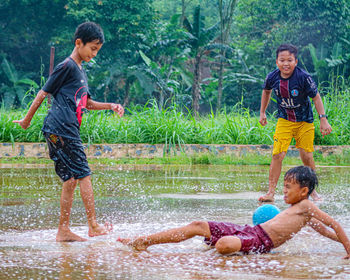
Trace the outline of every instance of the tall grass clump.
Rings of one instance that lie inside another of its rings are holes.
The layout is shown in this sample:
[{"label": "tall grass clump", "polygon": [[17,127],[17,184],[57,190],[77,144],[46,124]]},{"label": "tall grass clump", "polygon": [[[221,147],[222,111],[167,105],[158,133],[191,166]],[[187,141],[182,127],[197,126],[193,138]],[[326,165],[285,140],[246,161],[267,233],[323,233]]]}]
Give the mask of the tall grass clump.
[{"label": "tall grass clump", "polygon": [[1,107],[0,112],[0,125],[1,129],[0,134],[0,142],[12,142],[10,143],[19,142],[43,142],[44,138],[41,129],[47,110],[47,105],[43,105],[37,112],[33,118],[31,125],[28,129],[24,130],[17,124],[13,123],[13,120],[19,120],[23,118],[28,110],[11,110]]},{"label": "tall grass clump", "polygon": [[212,113],[206,117],[202,117],[198,123],[202,136],[203,143],[216,144],[267,144],[269,145],[273,143],[272,137],[276,120],[273,118],[269,121],[267,127],[262,127],[259,123],[259,118],[253,114],[253,116],[248,109],[242,108],[234,108],[233,112],[229,113],[224,110],[217,114],[216,115]]},{"label": "tall grass clump", "polygon": [[[259,123],[259,117],[242,107],[240,103],[228,113],[225,109],[215,114],[212,112],[205,116],[194,116],[191,111],[178,108],[176,104],[166,108],[160,108],[154,100],[143,106],[137,106],[126,108],[126,113],[122,118],[110,111],[91,111],[85,114],[80,131],[83,142],[91,144],[110,143],[136,143],[165,144],[169,150],[176,145],[180,147],[184,144],[263,144],[272,145],[274,132],[277,120],[273,116],[268,116],[268,124],[263,128]],[[329,117],[329,121],[333,128],[333,133],[323,138],[319,129],[319,121],[314,107],[316,129],[315,138],[315,145],[350,145],[350,118],[349,109],[350,95],[349,82],[340,77],[333,86],[326,88],[321,87],[325,109]],[[7,110],[2,107],[0,111],[0,142],[44,142],[41,128],[48,109],[45,101],[35,115],[29,128],[25,131],[17,124],[12,123],[13,120],[22,119],[28,110]]]},{"label": "tall grass clump", "polygon": [[159,109],[156,102],[151,102],[142,107],[138,106],[127,109],[127,114],[122,118],[115,117],[111,114],[107,114],[103,112],[90,112],[83,123],[81,130],[82,138],[84,142],[95,143],[138,143],[165,144],[170,147],[175,145],[192,144],[272,144],[272,137],[274,126],[274,119],[265,129],[260,125],[256,116],[251,116],[248,109],[243,109],[239,112],[233,112],[228,114],[225,110],[216,115],[212,113],[207,116],[195,117],[189,112],[184,112],[178,109],[175,104],[165,109]]},{"label": "tall grass clump", "polygon": [[315,131],[315,145],[350,145],[350,77],[346,80],[344,76],[339,76],[332,79],[331,85],[327,87],[320,86],[320,91],[323,96],[323,100],[325,111],[328,116],[328,120],[332,127],[332,133],[326,136],[327,137],[322,137],[320,130],[320,124],[318,116],[316,111],[314,107]]},{"label": "tall grass clump", "polygon": [[156,102],[152,102],[142,107],[138,106],[126,109],[126,113],[124,117],[120,118],[109,113],[103,112],[91,112],[87,115],[81,130],[82,139],[95,143],[100,143],[104,142],[111,143],[149,143],[153,144],[160,143],[166,143],[175,145],[187,143],[191,139],[195,137],[195,129],[192,125],[193,120],[190,114],[185,114],[179,110],[175,106],[164,109],[158,109]]}]

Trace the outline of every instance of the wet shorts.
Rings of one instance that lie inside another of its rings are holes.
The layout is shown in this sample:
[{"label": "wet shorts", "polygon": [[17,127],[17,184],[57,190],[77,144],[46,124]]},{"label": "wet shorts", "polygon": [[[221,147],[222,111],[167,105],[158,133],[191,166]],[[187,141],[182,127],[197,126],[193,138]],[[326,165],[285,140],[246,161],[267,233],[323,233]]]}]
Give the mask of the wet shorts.
[{"label": "wet shorts", "polygon": [[286,120],[282,118],[279,118],[277,123],[275,132],[274,137],[273,156],[282,152],[287,152],[289,146],[293,137],[296,141],[296,148],[301,148],[307,152],[314,152],[314,147],[313,145],[314,141],[314,136],[315,128],[313,123],[301,122],[293,122]]},{"label": "wet shorts", "polygon": [[50,158],[54,161],[55,166],[55,170],[58,176],[64,181],[66,181],[72,178],[76,179],[80,179],[85,177],[91,175],[91,171],[88,165],[87,158],[81,140],[74,140],[48,133],[44,134],[48,146]]},{"label": "wet shorts", "polygon": [[214,246],[218,240],[222,237],[227,236],[234,236],[238,237],[241,241],[242,245],[240,252],[249,253],[249,252],[260,253],[266,253],[273,249],[273,243],[270,238],[266,233],[261,227],[260,225],[255,226],[245,225],[239,225],[231,223],[223,222],[214,222],[210,221],[208,222],[211,234],[211,239],[205,239],[205,243],[209,245]]}]

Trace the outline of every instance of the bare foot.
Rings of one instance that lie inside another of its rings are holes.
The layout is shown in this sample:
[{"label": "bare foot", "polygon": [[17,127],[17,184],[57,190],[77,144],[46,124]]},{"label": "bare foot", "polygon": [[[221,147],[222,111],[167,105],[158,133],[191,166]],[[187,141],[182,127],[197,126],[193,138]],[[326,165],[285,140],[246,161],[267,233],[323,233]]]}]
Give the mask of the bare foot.
[{"label": "bare foot", "polygon": [[258,201],[263,202],[274,202],[274,195],[269,193],[265,194],[267,195],[261,196],[258,200]]},{"label": "bare foot", "polygon": [[89,229],[88,233],[89,237],[94,237],[102,235],[106,235],[112,231],[113,229],[113,225],[111,223],[107,222],[106,222],[104,226],[102,226],[98,224],[97,225],[96,227],[89,227]]},{"label": "bare foot", "polygon": [[136,250],[141,251],[143,251],[147,249],[149,247],[143,242],[145,241],[141,238],[133,239],[126,238],[122,238],[118,237],[117,240],[117,241],[122,243],[123,244],[131,247]]},{"label": "bare foot", "polygon": [[56,236],[56,241],[59,242],[76,242],[74,241],[81,242],[86,241],[88,240],[77,235],[72,232],[71,232],[69,228],[66,229],[59,229]]}]

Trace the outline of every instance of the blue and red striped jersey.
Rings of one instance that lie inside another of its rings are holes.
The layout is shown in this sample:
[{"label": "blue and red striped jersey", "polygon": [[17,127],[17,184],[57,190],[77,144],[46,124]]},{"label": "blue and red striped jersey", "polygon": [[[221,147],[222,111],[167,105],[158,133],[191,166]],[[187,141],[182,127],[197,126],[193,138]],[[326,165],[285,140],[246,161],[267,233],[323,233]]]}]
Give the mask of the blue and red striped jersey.
[{"label": "blue and red striped jersey", "polygon": [[317,86],[310,75],[305,71],[298,67],[296,67],[292,75],[287,79],[282,78],[280,75],[280,70],[277,69],[269,73],[266,78],[264,83],[263,88],[267,90],[273,90],[276,96],[278,108],[278,118],[282,118],[294,122],[299,122],[304,121],[309,123],[313,123],[313,114],[310,99],[315,97],[318,91]]}]

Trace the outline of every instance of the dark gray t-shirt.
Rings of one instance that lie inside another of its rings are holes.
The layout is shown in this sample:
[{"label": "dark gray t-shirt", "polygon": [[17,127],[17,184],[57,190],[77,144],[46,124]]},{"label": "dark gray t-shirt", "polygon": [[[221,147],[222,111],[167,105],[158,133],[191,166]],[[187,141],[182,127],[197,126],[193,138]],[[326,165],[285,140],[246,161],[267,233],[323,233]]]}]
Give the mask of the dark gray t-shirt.
[{"label": "dark gray t-shirt", "polygon": [[84,69],[80,69],[76,63],[72,58],[68,57],[64,61],[57,65],[44,86],[43,91],[51,93],[53,97],[52,105],[44,121],[42,131],[69,138],[80,140],[80,127],[84,108],[86,108],[87,98],[90,98],[86,73],[85,73]]}]

